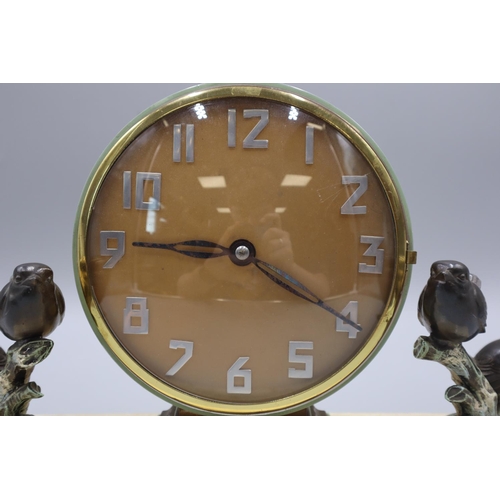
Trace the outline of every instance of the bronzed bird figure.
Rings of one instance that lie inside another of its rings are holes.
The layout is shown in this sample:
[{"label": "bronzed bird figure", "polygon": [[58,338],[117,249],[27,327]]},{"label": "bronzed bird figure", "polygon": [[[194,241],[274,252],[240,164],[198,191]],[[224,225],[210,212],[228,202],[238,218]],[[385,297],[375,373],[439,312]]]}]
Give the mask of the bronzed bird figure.
[{"label": "bronzed bird figure", "polygon": [[484,296],[476,282],[480,282],[475,276],[471,275],[468,268],[461,262],[450,260],[433,262],[430,277],[420,296],[418,307],[418,318],[430,333],[432,339],[451,346],[470,340],[480,333],[484,333],[486,326],[487,308]]},{"label": "bronzed bird figure", "polygon": [[474,360],[497,394],[500,393],[500,340],[496,340],[488,344],[477,353]]},{"label": "bronzed bird figure", "polygon": [[60,324],[64,316],[65,304],[62,294],[58,286],[53,282],[53,270],[46,265],[39,263],[25,263],[16,267],[10,280],[0,292],[0,330],[10,339],[16,341],[39,337],[46,337]]}]

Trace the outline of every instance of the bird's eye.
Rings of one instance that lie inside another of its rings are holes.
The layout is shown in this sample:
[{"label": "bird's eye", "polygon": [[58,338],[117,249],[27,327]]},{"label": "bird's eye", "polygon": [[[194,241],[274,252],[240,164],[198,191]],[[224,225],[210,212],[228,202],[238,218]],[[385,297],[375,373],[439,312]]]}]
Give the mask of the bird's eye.
[{"label": "bird's eye", "polygon": [[461,274],[458,276],[459,280],[463,281],[466,280],[466,275],[462,273],[463,274]]},{"label": "bird's eye", "polygon": [[20,275],[16,275],[14,279],[15,283],[20,283],[22,281],[22,277]]}]

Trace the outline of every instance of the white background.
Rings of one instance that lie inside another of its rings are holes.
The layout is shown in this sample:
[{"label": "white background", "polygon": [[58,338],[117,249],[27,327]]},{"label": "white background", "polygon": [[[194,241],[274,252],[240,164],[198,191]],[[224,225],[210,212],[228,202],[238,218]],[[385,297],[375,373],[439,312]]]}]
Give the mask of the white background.
[{"label": "white background", "polygon": [[[294,5],[287,2],[156,2],[145,0],[132,6],[105,0],[69,3],[27,1],[2,5],[0,13],[0,82],[171,82],[216,81],[345,82],[341,85],[298,84],[348,113],[375,139],[395,169],[409,204],[419,258],[407,303],[397,327],[381,353],[357,379],[321,405],[332,411],[450,412],[452,407],[441,397],[451,381],[444,367],[412,358],[413,341],[424,332],[416,319],[416,301],[434,259],[461,258],[481,279],[490,310],[487,333],[465,345],[472,354],[499,335],[497,304],[498,204],[498,85],[447,85],[451,82],[498,82],[498,16],[493,2],[478,0],[473,5],[431,0],[395,4],[388,1],[314,2]],[[496,420],[402,417],[318,419],[175,419],[74,417],[70,418],[1,419],[3,490],[20,498],[46,494],[63,500],[72,495],[133,498],[176,496],[238,498],[301,496],[371,497],[381,492],[386,499],[491,496],[496,490],[498,436]],[[1,214],[0,278],[7,281],[15,264],[34,259],[52,264],[68,303],[67,319],[51,337],[57,344],[50,358],[36,368],[35,377],[46,395],[29,407],[36,414],[119,411],[159,411],[166,406],[129,379],[108,357],[86,323],[74,290],[71,257],[71,233],[80,191],[98,156],[118,131],[144,108],[187,84],[172,85],[15,88],[0,87],[0,194]],[[382,85],[386,82],[444,82],[440,85]],[[381,82],[377,85],[353,85],[349,82]]]},{"label": "white background", "polygon": [[[471,84],[317,84],[291,83],[334,105],[360,124],[377,143],[390,162],[406,197],[413,225],[414,243],[418,256],[407,301],[396,328],[384,347],[368,367],[347,386],[316,406],[333,413],[446,413],[454,410],[442,395],[451,382],[448,371],[438,364],[414,359],[412,349],[417,336],[427,334],[416,318],[416,305],[433,260],[459,259],[481,278],[489,309],[487,333],[464,345],[472,356],[485,344],[500,337],[500,315],[496,309],[500,271],[497,264],[499,196],[498,149],[498,117],[500,113],[500,86]],[[97,340],[83,313],[74,282],[72,256],[72,235],[75,216],[83,187],[97,159],[116,134],[139,113],[157,101],[190,85],[180,84],[34,85],[0,85],[0,168],[2,179],[0,186],[0,229],[3,239],[0,250],[0,279],[7,284],[15,266],[23,262],[40,261],[52,267],[67,304],[65,321],[52,335],[55,347],[49,358],[37,367],[32,378],[41,386],[45,396],[31,403],[30,411],[37,414],[156,414],[170,406],[137,384],[116,365]],[[2,335],[0,344],[5,350],[11,343]]]}]

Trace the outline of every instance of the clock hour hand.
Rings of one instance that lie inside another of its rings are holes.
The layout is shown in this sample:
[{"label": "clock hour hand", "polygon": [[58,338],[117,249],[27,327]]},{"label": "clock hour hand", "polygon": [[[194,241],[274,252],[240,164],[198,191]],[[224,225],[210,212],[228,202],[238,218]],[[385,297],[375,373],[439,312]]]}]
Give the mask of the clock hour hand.
[{"label": "clock hour hand", "polygon": [[255,257],[251,261],[264,275],[289,292],[299,297],[320,307],[343,321],[353,327],[358,331],[362,331],[361,327],[328,305],[304,285],[284,271]]},{"label": "clock hour hand", "polygon": [[206,259],[226,256],[230,256],[230,249],[218,244],[204,240],[190,240],[186,241],[168,244],[144,242],[133,242],[132,246],[151,248],[170,250],[181,254],[190,257],[202,259]]}]

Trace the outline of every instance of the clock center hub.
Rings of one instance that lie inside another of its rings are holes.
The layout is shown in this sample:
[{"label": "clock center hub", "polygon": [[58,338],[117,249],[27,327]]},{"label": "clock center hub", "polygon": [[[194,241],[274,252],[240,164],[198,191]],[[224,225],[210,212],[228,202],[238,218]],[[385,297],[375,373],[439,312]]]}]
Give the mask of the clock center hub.
[{"label": "clock center hub", "polygon": [[247,259],[250,255],[250,251],[247,246],[243,245],[241,245],[236,248],[235,253],[236,258],[243,261]]},{"label": "clock center hub", "polygon": [[230,247],[230,257],[231,261],[237,265],[241,266],[245,266],[251,263],[256,254],[255,246],[247,240],[242,239],[234,241]]}]

